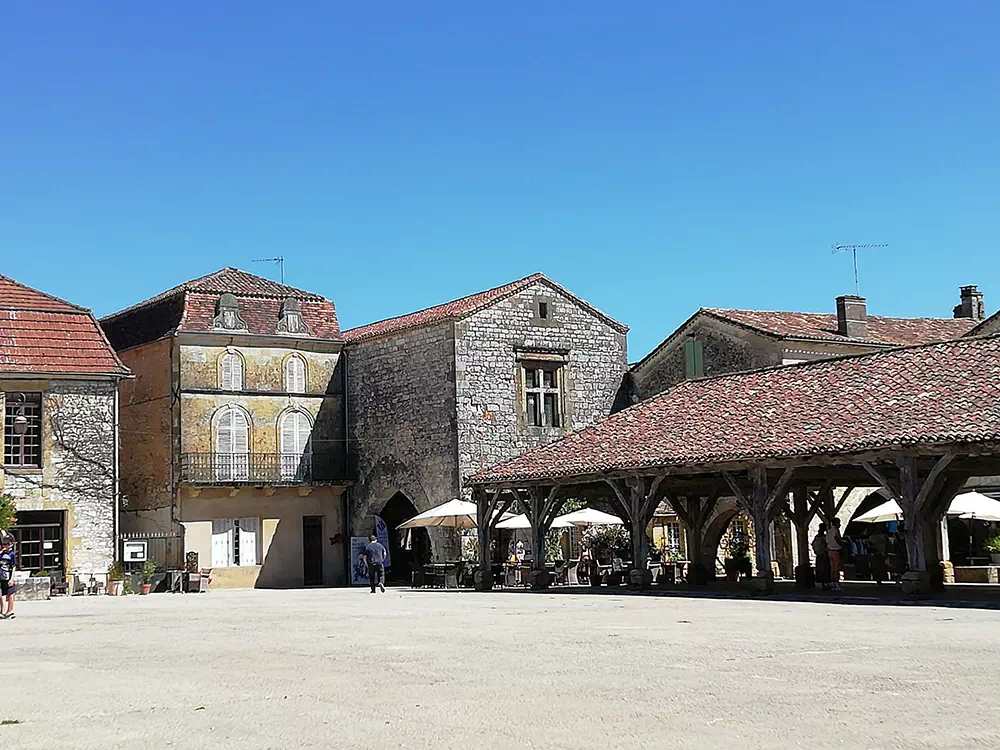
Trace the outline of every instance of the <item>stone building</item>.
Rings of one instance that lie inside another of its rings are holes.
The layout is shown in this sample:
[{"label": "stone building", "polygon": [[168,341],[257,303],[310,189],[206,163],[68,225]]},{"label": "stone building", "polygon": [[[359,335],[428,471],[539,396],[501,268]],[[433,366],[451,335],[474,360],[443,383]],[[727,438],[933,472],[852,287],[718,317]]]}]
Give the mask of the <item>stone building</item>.
[{"label": "stone building", "polygon": [[[644,358],[630,368],[629,381],[630,401],[634,403],[648,399],[687,379],[708,377],[781,365],[955,339],[978,333],[989,333],[982,294],[975,285],[960,288],[960,300],[949,318],[900,318],[868,315],[866,299],[850,295],[836,298],[836,313],[807,313],[703,308],[694,314]],[[847,492],[847,488],[834,488],[834,506],[845,525],[855,515],[872,507],[879,499],[869,499],[870,489]],[[790,575],[798,556],[795,540],[791,539],[788,556],[774,555],[785,575]],[[736,502],[730,499],[719,503],[714,521],[731,516]],[[790,539],[794,531],[789,527],[777,530],[771,538]]]},{"label": "stone building", "polygon": [[19,563],[23,572],[46,570],[53,574],[103,580],[116,555],[116,533],[118,493],[118,383],[131,376],[102,333],[91,312],[0,275],[0,419],[2,423],[3,445],[0,492],[12,496],[18,508],[13,532],[19,543]]},{"label": "stone building", "polygon": [[211,568],[214,587],[330,585],[345,581],[346,455],[343,368],[338,368],[343,344],[333,303],[323,297],[230,268],[185,283],[100,321],[110,341],[137,377],[121,387],[123,491],[128,499],[122,522],[125,531],[178,535],[166,564],[179,565],[181,554],[197,552],[201,568]]},{"label": "stone building", "polygon": [[[352,527],[355,534],[368,534],[378,514],[391,528],[409,516],[464,494],[463,477],[596,422],[613,411],[627,366],[626,327],[543,275],[536,274],[512,283],[421,311],[346,331],[349,418],[356,485],[352,492]],[[398,534],[390,537],[394,575],[405,578],[415,553]],[[440,557],[455,554],[453,534],[432,534],[433,555]]]}]

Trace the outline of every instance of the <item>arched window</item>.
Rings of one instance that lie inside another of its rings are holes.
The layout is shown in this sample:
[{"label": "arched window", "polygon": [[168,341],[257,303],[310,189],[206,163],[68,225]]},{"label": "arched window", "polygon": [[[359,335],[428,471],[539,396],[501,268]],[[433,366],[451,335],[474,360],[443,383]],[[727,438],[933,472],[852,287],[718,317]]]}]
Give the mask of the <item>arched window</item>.
[{"label": "arched window", "polygon": [[289,393],[305,393],[306,389],[306,368],[304,358],[294,353],[285,360],[285,390]]},{"label": "arched window", "polygon": [[215,436],[215,471],[217,481],[246,481],[249,477],[249,424],[246,414],[240,409],[231,406],[223,409],[216,415]]},{"label": "arched window", "polygon": [[283,480],[288,481],[292,480],[305,481],[309,479],[311,468],[311,436],[312,424],[307,414],[299,411],[288,411],[282,418],[279,426],[280,434],[281,472]]},{"label": "arched window", "polygon": [[222,356],[220,367],[220,386],[222,390],[231,391],[242,391],[244,382],[243,361],[239,354],[232,352],[228,352]]}]

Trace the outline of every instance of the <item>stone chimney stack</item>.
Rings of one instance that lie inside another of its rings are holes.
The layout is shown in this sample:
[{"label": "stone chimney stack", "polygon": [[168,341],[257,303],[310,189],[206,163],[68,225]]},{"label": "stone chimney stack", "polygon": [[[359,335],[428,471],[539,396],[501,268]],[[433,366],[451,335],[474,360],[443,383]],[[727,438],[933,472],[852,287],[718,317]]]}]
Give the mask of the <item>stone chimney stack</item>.
[{"label": "stone chimney stack", "polygon": [[983,294],[978,289],[977,285],[969,285],[960,287],[960,304],[953,309],[954,318],[966,318],[978,322],[985,319],[985,307]]},{"label": "stone chimney stack", "polygon": [[851,338],[862,339],[867,338],[867,319],[866,298],[852,295],[836,297],[838,325],[838,334]]}]

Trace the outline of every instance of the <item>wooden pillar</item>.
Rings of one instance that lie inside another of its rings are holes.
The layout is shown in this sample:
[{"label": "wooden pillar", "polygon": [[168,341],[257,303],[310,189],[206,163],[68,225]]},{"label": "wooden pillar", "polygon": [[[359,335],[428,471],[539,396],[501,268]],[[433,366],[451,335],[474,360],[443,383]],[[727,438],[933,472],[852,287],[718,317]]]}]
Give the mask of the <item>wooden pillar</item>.
[{"label": "wooden pillar", "polygon": [[559,499],[560,485],[552,485],[547,494],[542,487],[535,486],[528,491],[526,500],[519,492],[517,498],[523,512],[527,515],[530,525],[532,555],[533,559],[530,577],[532,589],[548,588],[548,574],[545,568],[545,559],[546,549],[545,538],[556,510],[561,503]]},{"label": "wooden pillar", "polygon": [[658,490],[666,474],[661,474],[651,477],[631,475],[626,478],[623,486],[620,480],[606,480],[615,493],[615,500],[612,504],[617,505],[626,511],[624,519],[630,526],[633,556],[630,583],[634,588],[648,588],[651,583],[652,576],[648,568],[648,559],[649,543],[647,528],[655,512],[656,506],[661,496]]},{"label": "wooden pillar", "polygon": [[897,473],[895,478],[884,470],[866,462],[861,465],[896,501],[903,512],[903,534],[907,550],[908,568],[902,579],[904,593],[924,593],[944,587],[938,547],[941,522],[951,502],[966,480],[966,475],[949,474],[944,473],[957,455],[952,451],[940,457],[925,477],[919,476],[916,458],[910,455],[895,458]]},{"label": "wooden pillar", "polygon": [[691,569],[689,573],[689,581],[702,586],[714,578],[714,570],[709,570],[705,564],[704,535],[706,522],[718,503],[720,492],[716,491],[712,495],[679,497],[669,494],[667,496],[673,508],[685,526],[687,534],[688,556],[691,561]]},{"label": "wooden pillar", "polygon": [[760,466],[749,469],[750,493],[746,492],[729,472],[723,472],[723,476],[736,496],[738,502],[749,514],[754,521],[756,576],[754,582],[755,588],[764,591],[772,591],[774,586],[773,575],[771,564],[771,542],[770,527],[778,501],[782,498],[794,474],[794,469],[790,467],[785,469],[781,477],[771,490],[768,485],[766,469]]},{"label": "wooden pillar", "polygon": [[484,488],[475,488],[473,492],[473,500],[477,506],[477,528],[479,552],[478,568],[474,575],[475,588],[484,591],[492,589],[493,583],[490,549],[490,535],[495,521],[494,516],[500,492],[499,490],[488,493]]},{"label": "wooden pillar", "polygon": [[796,585],[803,588],[813,588],[815,584],[815,577],[814,570],[811,564],[811,548],[809,536],[809,526],[813,515],[810,511],[809,495],[808,488],[803,484],[795,487],[793,491],[793,502],[794,506],[791,510],[790,516],[795,527],[797,553],[799,562],[795,569]]}]

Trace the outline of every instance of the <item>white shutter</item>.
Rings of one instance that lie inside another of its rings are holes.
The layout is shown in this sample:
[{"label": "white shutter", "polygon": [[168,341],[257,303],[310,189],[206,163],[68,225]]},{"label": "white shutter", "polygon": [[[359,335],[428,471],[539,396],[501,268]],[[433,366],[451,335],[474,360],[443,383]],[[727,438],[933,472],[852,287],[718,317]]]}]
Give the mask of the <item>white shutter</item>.
[{"label": "white shutter", "polygon": [[239,521],[239,530],[240,566],[253,566],[258,564],[257,551],[258,547],[259,527],[259,519],[255,518],[241,518]]},{"label": "white shutter", "polygon": [[232,414],[233,466],[233,479],[246,480],[249,476],[249,426],[245,414],[239,410],[234,408],[229,410]]},{"label": "white shutter", "polygon": [[233,419],[234,409],[229,408],[222,412],[217,420],[216,435],[216,455],[215,459],[216,477],[217,481],[225,481],[232,478],[233,427]]},{"label": "white shutter", "polygon": [[243,365],[242,360],[236,353],[226,353],[222,359],[222,378],[221,389],[231,391],[239,391],[243,389]]},{"label": "white shutter", "polygon": [[290,479],[296,476],[302,456],[306,453],[309,443],[311,428],[310,422],[304,413],[295,411],[286,413],[282,420],[281,427],[281,455],[282,475],[284,479]]},{"label": "white shutter", "polygon": [[305,384],[305,367],[304,362],[301,357],[293,355],[286,360],[285,369],[286,391],[290,393],[304,393],[306,389]]},{"label": "white shutter", "polygon": [[233,544],[233,519],[214,519],[212,523],[212,567],[229,567],[231,564]]}]

